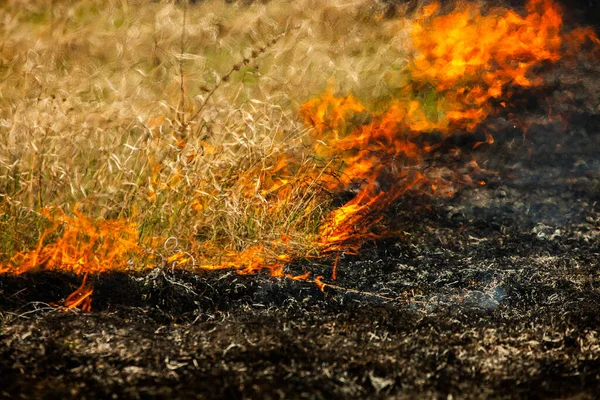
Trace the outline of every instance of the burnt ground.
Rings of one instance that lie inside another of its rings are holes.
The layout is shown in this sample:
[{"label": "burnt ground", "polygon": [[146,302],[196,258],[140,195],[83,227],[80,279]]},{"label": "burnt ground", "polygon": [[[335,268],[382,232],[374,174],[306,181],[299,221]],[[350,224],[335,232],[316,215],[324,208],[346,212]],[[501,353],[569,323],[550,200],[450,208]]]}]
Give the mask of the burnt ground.
[{"label": "burnt ground", "polygon": [[[580,116],[576,127],[562,133],[548,134],[543,127],[522,136],[504,129],[493,146],[482,146],[475,154],[481,165],[497,173],[486,176],[486,186],[466,187],[450,199],[414,195],[404,198],[387,217],[399,236],[368,244],[359,256],[341,255],[336,285],[364,293],[328,287],[323,294],[314,283],[222,272],[190,272],[161,270],[135,275],[113,273],[91,278],[95,287],[92,313],[60,312],[48,304],[66,296],[80,284],[80,277],[46,272],[16,277],[0,276],[0,398],[90,398],[450,398],[595,398],[600,389],[600,141],[598,117]],[[295,272],[310,270],[331,277],[331,261],[301,263],[288,267]],[[367,293],[394,298],[388,301]]]}]

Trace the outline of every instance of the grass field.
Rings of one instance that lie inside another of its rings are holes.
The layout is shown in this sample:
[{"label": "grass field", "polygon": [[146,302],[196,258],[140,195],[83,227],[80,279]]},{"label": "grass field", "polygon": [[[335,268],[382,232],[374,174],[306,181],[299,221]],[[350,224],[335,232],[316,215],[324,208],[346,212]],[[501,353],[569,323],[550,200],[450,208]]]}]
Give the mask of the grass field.
[{"label": "grass field", "polygon": [[[575,63],[576,58],[592,57],[600,42],[591,30],[583,28],[563,32],[561,9],[549,0],[533,0],[517,11],[474,3],[445,8],[434,2],[420,4],[416,11],[370,0],[238,2],[206,1],[196,3],[100,0],[3,2],[0,72],[0,273],[43,268],[80,272],[97,272],[171,265],[253,272],[266,268],[279,277],[289,261],[357,250],[363,242],[390,232],[372,230],[382,221],[384,211],[409,189],[433,195],[451,195],[455,186],[483,184],[472,172],[481,170],[476,162],[450,161],[439,167],[421,161],[439,146],[440,138],[477,132],[486,139],[473,146],[494,144],[493,135],[480,125],[489,115],[519,110],[510,100],[513,90],[549,85],[536,71],[555,63]],[[528,122],[518,122],[525,133]],[[548,117],[560,121],[563,115]]]},{"label": "grass field", "polygon": [[[323,217],[330,209],[330,196],[305,178],[318,175],[329,167],[311,151],[314,142],[298,114],[299,106],[328,87],[339,93],[351,92],[372,104],[389,96],[402,79],[407,50],[403,18],[383,19],[384,8],[370,1],[281,1],[251,4],[208,1],[199,3],[98,0],[79,1],[9,1],[2,4],[2,40],[0,66],[0,251],[3,262],[19,252],[34,248],[44,231],[51,227],[53,218],[61,223],[46,239],[47,243],[65,232],[63,213],[73,216],[76,208],[88,225],[73,229],[72,235],[94,236],[93,229],[115,231],[132,222],[139,233],[137,245],[165,256],[192,250],[192,241],[206,263],[229,252],[234,255],[254,246],[263,246],[266,253],[274,253],[282,237],[295,254],[315,254],[313,238]],[[102,221],[113,221],[111,227],[101,227]],[[283,160],[292,165],[281,172]]]}]

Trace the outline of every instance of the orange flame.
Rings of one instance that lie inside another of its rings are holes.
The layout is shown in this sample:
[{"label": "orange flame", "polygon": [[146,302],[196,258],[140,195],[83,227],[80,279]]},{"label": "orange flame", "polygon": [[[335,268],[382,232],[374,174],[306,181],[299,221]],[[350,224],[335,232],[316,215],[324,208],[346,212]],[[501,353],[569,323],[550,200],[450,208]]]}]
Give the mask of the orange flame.
[{"label": "orange flame", "polygon": [[[141,248],[137,245],[138,235],[136,224],[128,221],[118,220],[90,219],[73,207],[74,217],[65,214],[59,209],[43,209],[42,214],[52,222],[52,226],[41,235],[36,249],[17,253],[6,264],[0,264],[0,273],[21,274],[30,271],[41,270],[57,270],[80,274],[85,273],[81,286],[65,300],[65,306],[69,309],[80,307],[85,311],[91,311],[91,295],[93,291],[92,286],[86,283],[88,273],[98,273],[107,271],[127,269],[128,263],[133,255],[141,253]],[[53,242],[45,243],[47,238],[58,232],[59,228],[63,230],[61,236]]]},{"label": "orange flame", "polygon": [[[135,223],[123,220],[106,220],[102,219],[92,220],[73,207],[74,218],[65,214],[59,209],[43,209],[41,213],[53,223],[52,227],[45,231],[39,240],[36,250],[17,253],[5,264],[0,266],[0,273],[5,272],[19,274],[36,269],[55,270],[77,273],[97,273],[113,270],[126,269],[131,255],[140,252],[138,244],[138,231]],[[63,229],[62,236],[52,243],[45,243],[46,239],[57,232],[59,228]]]},{"label": "orange flame", "polygon": [[[329,189],[347,190],[354,185],[359,187],[356,196],[342,207],[333,211],[321,227],[319,243],[324,251],[356,250],[362,241],[377,237],[370,229],[382,219],[382,211],[408,190],[427,188],[439,195],[451,193],[453,183],[431,169],[427,175],[413,169],[433,147],[423,143],[423,135],[431,131],[447,134],[456,130],[473,131],[494,110],[490,99],[504,99],[510,96],[510,87],[531,87],[542,84],[542,79],[531,75],[532,68],[544,62],[555,62],[565,55],[562,49],[565,36],[572,47],[586,40],[598,44],[598,40],[590,29],[578,30],[568,35],[561,34],[562,20],[558,6],[549,0],[532,0],[527,4],[525,17],[504,8],[491,8],[484,14],[479,3],[467,3],[445,15],[438,15],[441,8],[437,2],[426,6],[411,27],[415,56],[407,72],[411,82],[404,90],[405,98],[392,101],[387,111],[381,114],[370,113],[354,97],[335,98],[330,91],[304,104],[301,110],[302,118],[314,127],[317,154],[337,160],[341,173],[327,182]],[[373,122],[360,127],[352,126],[352,115],[367,113]],[[428,104],[419,98],[419,93],[435,90]],[[486,140],[475,144],[474,149],[484,143],[494,144],[494,137],[485,131]],[[385,190],[381,188],[382,182],[388,182],[390,187]]]},{"label": "orange flame", "polygon": [[426,17],[420,18],[413,24],[412,37],[416,54],[409,72],[417,89],[426,85],[432,85],[440,96],[439,107],[444,117],[429,127],[446,131],[460,123],[459,127],[472,130],[491,113],[492,107],[488,100],[501,98],[506,92],[506,86],[532,87],[541,84],[541,79],[531,76],[530,72],[533,67],[545,61],[553,62],[560,59],[563,40],[561,33],[562,19],[558,6],[549,0],[532,0],[526,6],[527,15],[523,17],[512,11],[494,7],[483,14],[479,3],[467,3],[451,13],[430,18]]},{"label": "orange flame", "polygon": [[87,283],[88,272],[86,272],[84,276],[83,280],[79,288],[68,296],[65,300],[65,309],[70,310],[80,307],[82,311],[87,312],[91,312],[91,306],[92,300],[91,296],[93,292],[93,289],[91,285]]}]

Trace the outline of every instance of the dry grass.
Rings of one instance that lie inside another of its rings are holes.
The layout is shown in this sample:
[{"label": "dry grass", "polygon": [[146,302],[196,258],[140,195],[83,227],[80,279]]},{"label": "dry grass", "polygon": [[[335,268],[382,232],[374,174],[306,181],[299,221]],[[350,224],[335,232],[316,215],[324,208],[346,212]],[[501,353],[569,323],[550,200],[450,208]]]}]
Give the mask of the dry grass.
[{"label": "dry grass", "polygon": [[2,4],[0,63],[0,262],[35,245],[47,223],[40,210],[51,205],[68,211],[76,204],[87,216],[112,220],[124,217],[138,225],[141,244],[166,253],[190,250],[193,242],[206,253],[199,255],[212,260],[222,250],[242,251],[256,245],[281,244],[281,237],[298,255],[314,252],[311,239],[329,208],[329,196],[305,176],[317,176],[328,167],[311,153],[311,139],[298,116],[299,105],[332,84],[339,92],[352,92],[373,104],[391,94],[390,88],[401,86],[408,51],[403,19],[382,20],[379,3],[367,0],[301,1],[280,0],[247,6],[210,0],[196,4],[134,0],[32,1],[6,1]]}]

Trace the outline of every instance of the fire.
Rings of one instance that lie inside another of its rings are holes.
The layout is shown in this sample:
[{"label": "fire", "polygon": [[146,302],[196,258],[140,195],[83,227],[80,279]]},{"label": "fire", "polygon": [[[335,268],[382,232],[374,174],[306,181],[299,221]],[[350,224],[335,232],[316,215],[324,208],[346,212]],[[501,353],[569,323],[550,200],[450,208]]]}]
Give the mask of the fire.
[{"label": "fire", "polygon": [[541,78],[532,76],[531,68],[544,62],[554,62],[562,57],[563,36],[561,32],[562,20],[558,6],[549,0],[531,0],[526,7],[527,15],[523,17],[515,12],[501,8],[492,8],[483,15],[480,3],[468,3],[446,15],[419,18],[413,25],[412,36],[416,54],[410,70],[414,91],[431,84],[439,95],[438,106],[444,117],[429,127],[446,131],[457,126],[472,130],[492,112],[491,99],[502,99],[506,94],[508,87],[530,87],[542,84]]},{"label": "fire", "polygon": [[[91,309],[91,295],[93,291],[92,286],[86,283],[88,274],[116,270],[127,270],[132,256],[141,254],[141,249],[138,245],[138,231],[135,223],[124,220],[91,219],[73,207],[73,216],[66,215],[61,209],[42,209],[42,214],[51,222],[51,226],[42,234],[35,249],[16,253],[6,264],[0,264],[0,273],[7,273],[18,274],[42,269],[84,274],[82,285],[65,300],[65,307],[69,309],[78,307],[87,312]],[[58,234],[63,231],[54,242],[46,243],[47,239]]]},{"label": "fire", "polygon": [[91,306],[92,300],[91,296],[93,292],[93,287],[87,283],[88,272],[86,272],[83,279],[82,283],[79,288],[68,296],[65,300],[65,308],[68,310],[74,309],[80,307],[82,311],[88,312],[91,311]]},{"label": "fire", "polygon": [[[43,209],[42,214],[52,222],[52,226],[46,230],[39,240],[36,250],[17,253],[4,265],[0,265],[0,272],[8,272],[19,274],[36,269],[55,270],[76,273],[98,273],[111,270],[123,270],[127,268],[130,255],[141,251],[137,243],[138,235],[136,224],[125,220],[106,220],[102,219],[94,220],[87,217],[73,207],[74,216],[66,215],[61,209]],[[47,238],[57,233],[62,228],[62,234],[57,240],[51,243],[45,243]]]},{"label": "fire", "polygon": [[[514,12],[500,8],[492,8],[483,16],[480,3],[468,3],[452,13],[414,22],[412,36],[417,54],[412,72],[413,78],[433,82],[439,91],[443,91],[456,88],[458,83],[466,77],[478,76],[481,94],[485,93],[491,97],[497,97],[502,94],[502,86],[509,82],[523,86],[530,86],[536,81],[528,76],[530,67],[545,60],[557,61],[562,56],[560,51],[562,40],[560,31],[562,20],[557,5],[547,0],[532,0],[527,5],[527,14],[524,18]],[[483,103],[487,98],[472,97],[476,101]]]},{"label": "fire", "polygon": [[[341,191],[358,188],[356,196],[346,204],[332,212],[322,225],[318,242],[323,252],[358,250],[363,241],[380,237],[371,230],[383,219],[383,212],[408,190],[415,190],[440,195],[452,194],[454,184],[472,182],[470,177],[452,180],[445,171],[430,167],[426,173],[419,168],[423,159],[437,145],[426,142],[431,133],[446,135],[453,133],[474,131],[494,110],[494,101],[505,105],[515,87],[529,88],[543,84],[543,80],[532,73],[533,67],[558,61],[574,48],[586,41],[598,44],[598,40],[590,29],[578,30],[566,35],[561,32],[562,19],[558,5],[549,0],[532,0],[527,4],[525,17],[505,8],[491,8],[484,13],[481,3],[467,3],[446,14],[441,14],[439,2],[426,6],[412,24],[411,33],[414,49],[414,57],[406,73],[410,77],[402,99],[393,100],[384,113],[371,112],[352,96],[337,98],[329,91],[321,97],[309,101],[300,110],[305,122],[314,127],[317,154],[335,161],[340,171],[337,176],[326,181],[329,188]],[[356,127],[351,122],[358,113],[371,123]],[[493,135],[485,130],[486,142],[478,142],[472,148],[494,143]],[[563,51],[565,39],[570,47]]]},{"label": "fire", "polygon": [[[333,88],[306,102],[300,109],[299,115],[311,130],[309,143],[315,163],[310,166],[291,154],[280,153],[237,179],[238,192],[247,200],[256,200],[265,216],[286,213],[288,204],[310,197],[303,205],[307,213],[321,206],[324,195],[331,197],[352,194],[351,199],[322,218],[318,227],[308,238],[309,247],[296,248],[290,244],[290,234],[284,233],[279,237],[241,249],[223,247],[211,240],[190,239],[191,250],[176,252],[166,259],[168,265],[209,270],[234,269],[245,275],[265,270],[273,276],[308,280],[310,274],[294,275],[285,273],[285,267],[291,260],[326,256],[335,257],[334,280],[340,252],[358,252],[364,242],[394,233],[382,225],[386,210],[410,190],[437,196],[451,195],[457,184],[486,184],[469,176],[482,170],[474,160],[471,165],[436,167],[423,161],[439,146],[439,137],[479,130],[487,117],[508,104],[514,88],[532,88],[543,84],[543,80],[532,72],[538,66],[555,63],[588,43],[598,46],[600,42],[592,30],[579,28],[569,33],[562,32],[562,19],[558,5],[549,0],[530,0],[524,14],[498,7],[484,8],[481,3],[462,3],[452,11],[443,14],[439,3],[430,4],[411,22],[412,58],[405,73],[407,84],[400,89],[401,95],[389,102],[384,110],[372,111],[353,95],[335,96]],[[81,286],[66,299],[66,307],[90,310],[92,289],[87,282],[88,273],[128,269],[131,262],[143,254],[136,224],[128,220],[95,220],[81,214],[75,206],[72,217],[59,210],[41,210],[53,225],[40,238],[36,249],[15,254],[6,264],[0,265],[0,273],[21,273],[38,269],[61,270],[85,275]],[[149,182],[148,201],[156,201],[156,189],[168,190],[181,182],[179,175],[167,184],[160,185],[161,164],[150,162],[151,176]],[[199,214],[207,207],[201,198],[190,199],[190,207]],[[493,135],[483,128],[486,140],[475,144],[473,148],[494,143]],[[323,290],[327,285],[319,276],[311,280]],[[158,119],[148,124],[153,127],[163,121]],[[177,143],[183,149],[186,143]]]}]

